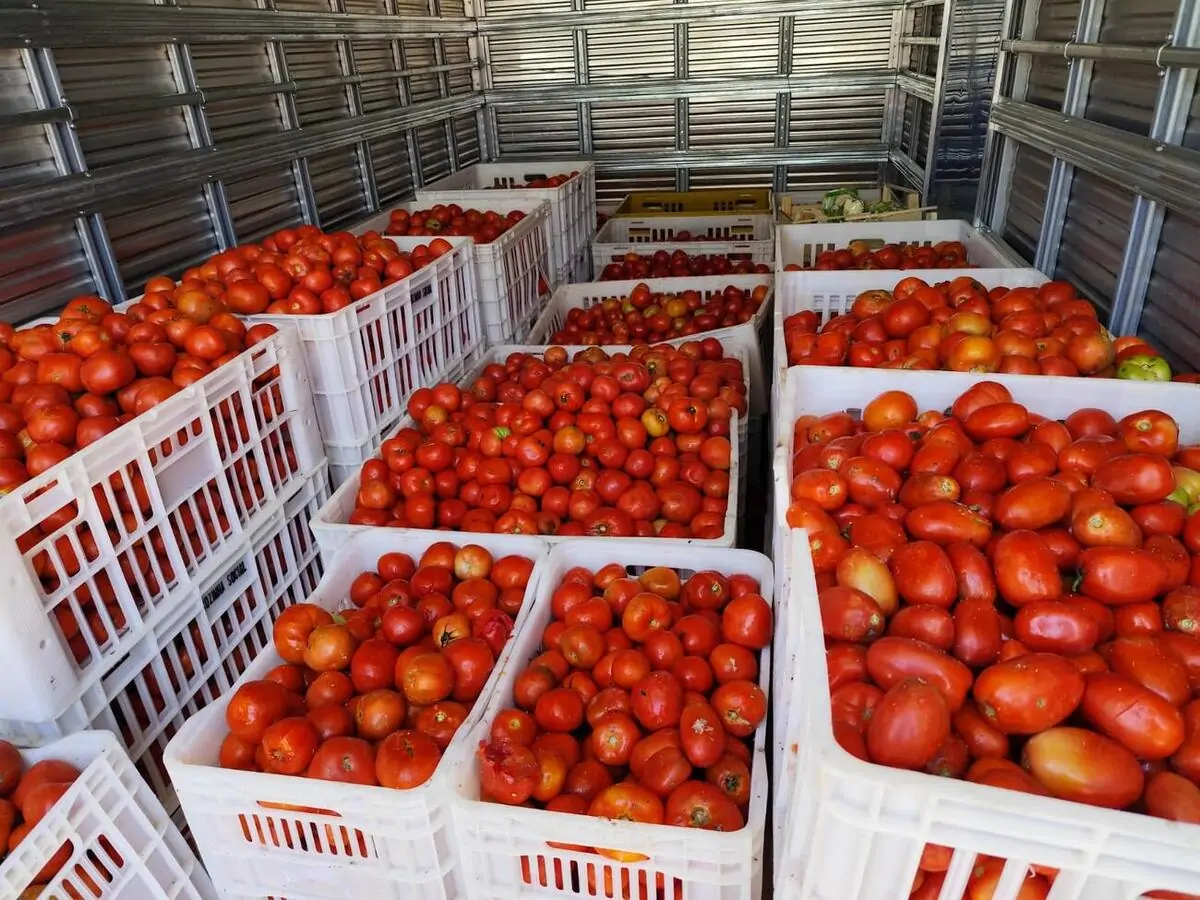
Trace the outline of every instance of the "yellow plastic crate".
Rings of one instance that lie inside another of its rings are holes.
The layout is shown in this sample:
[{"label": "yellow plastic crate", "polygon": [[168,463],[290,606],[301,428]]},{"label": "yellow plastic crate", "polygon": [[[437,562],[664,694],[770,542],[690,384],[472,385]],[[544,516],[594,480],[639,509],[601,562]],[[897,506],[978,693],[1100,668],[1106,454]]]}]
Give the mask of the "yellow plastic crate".
[{"label": "yellow plastic crate", "polygon": [[615,214],[616,216],[693,215],[738,213],[743,214],[773,214],[773,192],[768,189],[739,190],[733,189],[711,189],[682,192],[641,191],[628,194]]}]

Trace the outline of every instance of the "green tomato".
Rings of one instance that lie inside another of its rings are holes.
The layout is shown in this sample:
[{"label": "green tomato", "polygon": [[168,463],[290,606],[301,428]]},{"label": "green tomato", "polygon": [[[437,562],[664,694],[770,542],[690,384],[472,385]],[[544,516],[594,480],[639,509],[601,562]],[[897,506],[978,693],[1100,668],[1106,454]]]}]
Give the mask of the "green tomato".
[{"label": "green tomato", "polygon": [[1169,365],[1165,359],[1159,356],[1143,355],[1137,355],[1125,360],[1118,368],[1116,377],[1120,379],[1159,382],[1167,382],[1171,380],[1172,374]]}]

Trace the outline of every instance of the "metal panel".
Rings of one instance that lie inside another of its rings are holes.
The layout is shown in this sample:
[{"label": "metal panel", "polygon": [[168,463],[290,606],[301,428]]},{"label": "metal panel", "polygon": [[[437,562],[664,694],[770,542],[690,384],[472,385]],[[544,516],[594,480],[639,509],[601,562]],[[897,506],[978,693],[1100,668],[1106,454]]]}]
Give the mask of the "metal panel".
[{"label": "metal panel", "polygon": [[316,125],[347,117],[351,114],[336,42],[304,42],[283,44],[289,76],[296,83],[295,104],[301,128]]},{"label": "metal panel", "polygon": [[496,87],[575,82],[574,39],[570,30],[561,30],[488,37],[487,43],[492,85]]},{"label": "metal panel", "polygon": [[60,306],[77,294],[97,292],[98,288],[92,276],[75,221],[65,221],[10,235],[0,235],[0,316],[4,321],[19,322],[38,316]]},{"label": "metal panel", "polygon": [[669,102],[633,101],[629,102],[595,102],[591,104],[592,138],[594,151],[598,154],[640,148],[663,150],[671,149],[675,146],[676,122],[676,104]]},{"label": "metal panel", "polygon": [[1094,62],[1085,118],[1144,136],[1149,135],[1155,103],[1161,80],[1157,69],[1149,66],[1117,62]]},{"label": "metal panel", "polygon": [[468,41],[464,38],[447,38],[442,41],[444,49],[444,57],[447,65],[455,68],[448,72],[448,83],[451,94],[469,94],[473,89],[470,50]]},{"label": "metal panel", "polygon": [[404,134],[398,134],[369,142],[370,153],[375,175],[376,186],[381,207],[400,201],[412,195],[414,188],[413,176],[408,151],[408,144]]},{"label": "metal panel", "polygon": [[[586,32],[587,72],[589,83],[633,78],[642,79],[665,79],[675,76],[675,27],[667,25],[625,28],[621,29],[592,29]],[[630,52],[635,45],[637,49],[636,53]]]},{"label": "metal panel", "polygon": [[689,170],[689,186],[696,188],[732,188],[740,189],[753,188],[771,188],[774,180],[774,168],[748,168],[731,169],[715,169],[693,168]]},{"label": "metal panel", "polygon": [[723,23],[691,24],[687,26],[688,43],[687,74],[691,77],[714,77],[736,72],[742,75],[775,73],[778,68],[777,42],[779,27],[777,20],[739,21],[735,28]]},{"label": "metal panel", "polygon": [[767,98],[745,99],[729,101],[693,99],[689,101],[688,144],[689,149],[769,147],[775,146],[776,99],[772,96]]},{"label": "metal panel", "polygon": [[400,78],[397,74],[399,67],[394,41],[352,41],[351,45],[356,71],[363,78],[358,87],[361,106],[365,114],[398,107],[403,104],[400,89]]},{"label": "metal panel", "polygon": [[429,125],[416,129],[416,139],[420,154],[422,180],[427,184],[449,175],[452,171],[445,129],[441,124]]},{"label": "metal panel", "polygon": [[477,162],[481,161],[479,133],[477,120],[475,116],[460,116],[452,120],[458,167],[462,168]]},{"label": "metal panel", "polygon": [[1148,287],[1139,333],[1156,347],[1168,352],[1177,366],[1183,363],[1193,370],[1200,359],[1200,325],[1197,320],[1197,282],[1200,275],[1200,249],[1194,237],[1200,229],[1200,219],[1175,211],[1168,211],[1163,222],[1161,241]]},{"label": "metal panel", "polygon": [[939,182],[977,184],[980,173],[993,80],[999,46],[1000,28],[1004,5],[1003,0],[957,0],[953,21],[945,80],[945,90],[936,175]]},{"label": "metal panel", "polygon": [[322,227],[326,229],[339,228],[364,218],[369,211],[362,185],[362,174],[358,157],[353,147],[307,157],[309,173]]},{"label": "metal panel", "polygon": [[1003,238],[1030,263],[1035,258],[1044,212],[1052,161],[1049,155],[1031,147],[1021,146],[1016,152],[1013,170],[1013,177]]},{"label": "metal panel", "polygon": [[791,71],[795,74],[824,73],[835,71],[866,71],[888,67],[892,12],[885,9],[855,9],[840,13],[828,12],[811,16],[797,15],[792,27]]},{"label": "metal panel", "polygon": [[239,178],[226,179],[224,185],[236,231],[241,241],[256,241],[269,233],[300,221],[302,217],[300,197],[291,168],[258,172]]},{"label": "metal panel", "polygon": [[267,45],[250,43],[200,44],[191,53],[198,86],[207,99],[203,109],[214,144],[263,136],[283,130],[284,122],[272,73]]},{"label": "metal panel", "polygon": [[1120,270],[1134,202],[1133,194],[1084,171],[1077,170],[1072,185],[1071,196],[1064,223],[1062,242],[1055,276],[1070,281],[1104,311],[1110,308]]},{"label": "metal panel", "polygon": [[558,154],[579,153],[579,137],[577,107],[572,104],[561,106],[540,106],[536,109],[524,110],[517,108],[497,109],[495,113],[501,155],[531,153]]},{"label": "metal panel", "polygon": [[1105,17],[1100,33],[1100,42],[1107,43],[1137,44],[1157,46],[1163,43],[1172,29],[1179,2],[1175,0],[1108,0],[1105,9]]},{"label": "metal panel", "polygon": [[197,190],[166,199],[154,204],[116,209],[104,215],[104,223],[128,294],[137,295],[149,277],[171,270],[197,264],[220,249],[210,211],[202,191]]}]

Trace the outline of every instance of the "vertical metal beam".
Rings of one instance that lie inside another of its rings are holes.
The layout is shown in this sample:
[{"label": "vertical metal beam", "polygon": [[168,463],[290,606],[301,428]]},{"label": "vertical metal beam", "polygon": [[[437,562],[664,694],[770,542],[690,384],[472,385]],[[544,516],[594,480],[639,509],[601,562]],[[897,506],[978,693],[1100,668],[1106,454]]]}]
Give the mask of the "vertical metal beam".
[{"label": "vertical metal beam", "polygon": [[[472,87],[473,92],[481,92],[490,88],[490,65],[488,61],[488,42],[486,36],[476,33],[469,34],[467,40],[468,54],[473,66],[471,71]],[[489,110],[482,106],[474,112],[476,125],[480,162],[486,162],[495,158],[491,143],[488,124],[490,119]],[[482,11],[482,0],[464,0],[464,13],[469,18],[478,20]]]},{"label": "vertical metal beam", "polygon": [[[238,244],[232,218],[222,182],[216,179],[204,182],[202,186],[217,242],[221,249],[227,249]],[[189,45],[181,43],[165,45],[178,92],[203,96],[198,84]],[[214,146],[205,112],[203,98],[198,104],[188,104],[183,107],[185,120],[193,147],[201,148]],[[177,5],[173,1],[168,5]]]},{"label": "vertical metal beam", "polygon": [[[1002,234],[1005,226],[1015,163],[1016,144],[989,124],[983,156],[975,216],[976,223]],[[991,104],[1006,96],[1024,100],[1027,90],[1031,57],[1015,55],[1003,49],[1003,41],[1010,38],[1032,39],[1036,32],[1041,0],[1025,0],[1019,17],[1012,2],[1006,4],[1000,35],[1002,44],[997,59]]]},{"label": "vertical metal beam", "polygon": [[[447,149],[448,162],[452,172],[459,169],[456,134],[455,136],[452,116],[447,116],[442,122],[444,137]],[[445,39],[440,37],[432,39],[434,51],[435,66],[442,67],[446,65]],[[450,78],[448,71],[441,70],[437,74],[440,98],[445,99],[451,95]],[[428,0],[429,15],[441,18],[440,4],[439,0]]]},{"label": "vertical metal beam", "polygon": [[[931,114],[922,188],[922,205],[930,205],[935,177],[941,124],[949,66],[950,42],[956,4],[956,0],[944,0],[941,28],[939,39],[933,99],[931,106]],[[933,7],[926,7],[927,11],[931,12]]]},{"label": "vertical metal beam", "polygon": [[[677,23],[674,28],[674,43],[675,75],[676,79],[687,79],[689,75],[689,40],[687,23]],[[687,97],[675,99],[676,149],[682,151],[688,150],[690,145],[690,105]],[[690,182],[690,174],[688,168],[680,167],[676,169],[676,191],[688,191]],[[674,0],[675,5],[684,4],[687,0]]]},{"label": "vertical metal beam", "polygon": [[[1165,211],[1161,204],[1138,195],[1135,201],[1122,263],[1110,313],[1109,330],[1118,335],[1131,335],[1137,332],[1159,246]],[[1197,70],[1193,68],[1172,68],[1159,71],[1162,76],[1149,137],[1165,144],[1177,145],[1182,142],[1197,84]],[[1172,34],[1168,36],[1168,45],[1194,47],[1200,44],[1200,0],[1181,0]]]},{"label": "vertical metal beam", "polygon": [[[360,172],[360,186],[366,210],[373,211],[378,208],[378,195],[369,147],[366,141],[358,141],[354,148]],[[358,73],[353,45],[349,39],[342,39],[335,42],[341,73],[349,79]],[[351,117],[361,117],[364,113],[362,105],[360,86],[349,80],[345,87],[345,94],[348,110]],[[345,14],[347,10],[343,0],[328,0],[332,12]]]},{"label": "vertical metal beam", "polygon": [[[795,20],[794,16],[781,16],[779,26],[777,75],[790,76],[793,70],[793,56]],[[790,146],[790,128],[791,96],[790,92],[781,92],[776,95],[776,122],[775,147],[785,149]],[[788,192],[788,166],[779,164],[774,171],[774,191],[778,193]]]},{"label": "vertical metal beam", "polygon": [[[582,85],[590,84],[590,64],[588,46],[588,33],[586,29],[581,28],[573,31],[574,49],[575,84]],[[584,155],[591,155],[593,150],[592,112],[590,100],[577,103],[577,123],[579,152]],[[584,9],[583,0],[574,0],[573,10],[581,13]]]},{"label": "vertical metal beam", "polygon": [[[1052,276],[1057,267],[1059,249],[1074,177],[1074,166],[1055,158],[1052,163],[1035,260],[1036,267]],[[1093,60],[1077,59],[1070,60],[1067,80],[1061,109],[1064,115],[1083,118],[1087,107],[1094,64]],[[1105,0],[1081,0],[1076,27],[1072,41],[1091,43],[1098,41],[1105,8]]]},{"label": "vertical metal beam", "polygon": [[[306,158],[298,157],[292,161],[293,178],[296,184],[302,213],[307,223],[320,225],[319,214]],[[281,84],[290,80],[285,52],[281,41],[273,40],[266,43],[271,71],[276,83]],[[277,97],[285,130],[293,130],[301,127],[293,94],[289,92],[282,92]],[[268,10],[275,10],[275,0],[258,0],[260,8]]]},{"label": "vertical metal beam", "polygon": [[[97,293],[113,302],[123,301],[127,296],[114,250],[110,242],[101,215],[80,213],[74,224]],[[24,49],[21,54],[37,107],[44,109],[61,108],[69,106],[50,48]],[[44,127],[59,175],[88,174],[88,169],[73,119],[49,123]]]}]

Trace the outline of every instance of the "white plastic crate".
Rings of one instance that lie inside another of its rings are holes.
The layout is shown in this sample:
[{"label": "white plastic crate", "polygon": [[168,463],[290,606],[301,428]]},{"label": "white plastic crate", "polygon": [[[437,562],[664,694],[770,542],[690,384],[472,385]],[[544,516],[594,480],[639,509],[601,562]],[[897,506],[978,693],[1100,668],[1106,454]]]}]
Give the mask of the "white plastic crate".
[{"label": "white plastic crate", "polygon": [[874,270],[831,273],[825,272],[785,272],[777,274],[772,336],[772,399],[776,398],[782,389],[783,375],[788,365],[783,323],[790,316],[805,310],[815,310],[822,324],[849,311],[858,295],[864,291],[881,289],[891,292],[903,278],[915,275],[931,285],[950,280],[961,275],[971,277],[987,288],[1000,287],[1036,287],[1050,280],[1040,271],[1030,268],[1007,269],[941,270],[902,271],[890,270]]},{"label": "white plastic crate", "polygon": [[[595,163],[583,160],[564,160],[475,164],[418,190],[418,203],[455,203],[479,207],[479,200],[490,200],[499,195],[505,199],[531,206],[541,202],[549,202],[552,237],[550,245],[551,272],[556,274],[563,271],[588,244],[596,226]],[[529,181],[574,172],[579,173],[560,187],[539,189],[520,187]]]},{"label": "white plastic crate", "polygon": [[[469,239],[449,238],[455,249],[410,275],[334,313],[302,316],[267,314],[248,317],[251,322],[266,322],[298,331],[307,359],[320,429],[327,445],[353,445],[372,440],[377,444],[396,421],[398,410],[412,390],[440,379],[444,373],[481,348],[484,338],[475,280],[474,245]],[[392,238],[403,251],[430,242],[433,238]]]},{"label": "white plastic crate", "polygon": [[[228,732],[224,713],[234,686],[221,700],[187,722],[167,748],[164,761],[179,794],[191,831],[215,883],[225,896],[341,899],[354,896],[376,900],[461,900],[458,866],[461,849],[450,840],[444,763],[425,786],[405,791],[219,768],[219,746]],[[397,551],[418,557],[430,544],[448,536],[375,529],[346,544],[308,599],[332,612],[348,607],[348,590],[356,575],[375,568],[382,553]],[[475,534],[457,536],[456,544],[477,543],[498,556],[517,554],[536,561],[523,606],[513,636],[522,632],[549,548],[539,538]],[[506,647],[475,708],[445,752],[448,759],[464,738],[509,658]],[[259,679],[282,662],[269,638],[239,683]]]},{"label": "white plastic crate", "polygon": [[[1025,268],[1028,264],[991,232],[974,226],[964,220],[947,219],[930,221],[825,223],[802,225],[778,225],[775,232],[776,246],[775,258],[777,270],[781,271],[788,265],[807,267],[815,264],[820,253],[829,250],[846,249],[852,241],[864,241],[881,246],[885,244],[931,246],[943,241],[960,241],[966,246],[968,263],[979,268]],[[928,270],[911,270],[908,274],[940,270]],[[839,274],[824,270],[823,275]]]},{"label": "white plastic crate", "polygon": [[[817,367],[789,369],[778,414],[774,547],[786,612],[776,620],[775,720],[777,739],[776,835],[784,823],[786,865],[776,870],[776,896],[801,900],[905,900],[926,841],[958,849],[942,897],[960,897],[978,852],[1011,860],[995,900],[1014,900],[1027,863],[1062,869],[1050,896],[1054,900],[1131,900],[1150,890],[1200,891],[1200,828],[933,776],[867,764],[842,751],[833,738],[817,591],[806,544],[785,525],[791,479],[792,423],[801,415],[860,409],[881,392],[898,387],[891,372],[848,368],[833,378]],[[1181,427],[1181,442],[1200,441],[1200,414],[1194,385],[1107,381],[1102,393],[1080,378],[987,376],[1009,388],[1015,400],[1050,418],[1062,418],[1082,407],[1100,407],[1117,417],[1152,408],[1173,415]],[[922,409],[944,409],[981,378],[969,373],[906,372],[903,387]]]},{"label": "white plastic crate", "polygon": [[66,844],[70,846],[70,858],[44,888],[44,897],[98,900],[206,900],[217,897],[210,880],[186,842],[111,734],[100,731],[78,733],[42,749],[21,751],[27,767],[41,760],[62,760],[80,769],[80,776],[24,840],[0,864],[0,896],[7,898],[25,897],[37,874]]},{"label": "white plastic crate", "polygon": [[[514,340],[527,331],[538,312],[541,299],[549,289],[554,273],[550,258],[551,232],[550,205],[544,201],[528,201],[489,191],[486,196],[472,198],[461,203],[466,208],[506,213],[519,210],[527,214],[521,221],[490,243],[473,243],[476,280],[487,344]],[[391,211],[401,209],[413,212],[430,207],[434,201],[418,201],[391,205],[389,209],[356,227],[356,232],[375,230],[386,233]],[[403,238],[389,235],[394,240],[428,242],[433,237]],[[456,243],[472,239],[447,236],[446,240]]]},{"label": "white plastic crate", "polygon": [[[512,688],[526,663],[539,652],[542,632],[551,617],[551,596],[570,567],[583,566],[595,571],[613,562],[638,570],[662,565],[689,575],[698,570],[749,574],[760,581],[762,596],[774,606],[774,572],[769,559],[752,551],[728,549],[699,554],[686,547],[660,547],[652,542],[602,539],[561,544],[553,548],[538,582],[536,598],[524,627],[514,635],[509,660],[479,716],[467,726],[451,768],[454,834],[462,856],[467,900],[521,900],[538,897],[614,898],[621,897],[654,900],[659,882],[668,898],[682,895],[690,900],[756,900],[761,896],[763,843],[767,808],[766,722],[756,730],[751,765],[751,800],[745,828],[727,833],[625,822],[482,802],[479,798],[479,769],[475,751],[481,741],[486,741],[496,713],[512,703]],[[648,858],[636,863],[617,862],[595,854],[552,847],[552,841],[638,853]],[[771,662],[769,649],[761,651],[759,684],[769,697]]]},{"label": "white plastic crate", "polygon": [[177,611],[135,645],[111,673],[77,697],[60,718],[41,722],[0,721],[0,736],[20,746],[43,744],[84,728],[103,729],[115,733],[169,813],[178,808],[174,792],[162,765],[162,751],[186,718],[227,692],[259,650],[271,640],[271,623],[282,609],[304,599],[320,579],[321,559],[307,522],[329,495],[323,467],[288,501],[279,505],[255,534],[244,539],[223,567],[204,580]]},{"label": "white plastic crate", "polygon": [[757,397],[750,409],[751,415],[757,416],[765,412],[768,394],[763,359],[762,342],[769,337],[767,323],[771,321],[771,311],[774,300],[774,278],[769,275],[729,275],[597,282],[562,285],[555,290],[533,327],[529,339],[531,343],[550,344],[554,333],[563,327],[570,310],[577,307],[587,309],[608,299],[626,298],[637,285],[645,283],[653,293],[667,293],[694,290],[703,294],[720,291],[729,285],[748,291],[760,286],[768,287],[768,295],[750,322],[743,325],[720,328],[663,342],[676,345],[712,337],[722,340],[731,340],[748,355],[748,376],[752,398]]},{"label": "white plastic crate", "polygon": [[282,330],[166,401],[0,498],[0,567],[4,600],[0,621],[0,654],[8,670],[0,689],[0,719],[40,722],[66,716],[68,707],[90,691],[124,658],[184,608],[204,580],[226,565],[240,543],[263,524],[324,458],[305,364],[296,334]]},{"label": "white plastic crate", "polygon": [[[772,215],[704,215],[692,216],[625,217],[610,219],[600,229],[592,243],[593,268],[597,278],[607,264],[622,261],[628,253],[652,255],[661,250],[670,253],[681,250],[692,255],[725,256],[744,258],[756,263],[771,263],[774,257],[774,223]],[[684,230],[694,235],[692,241],[676,241],[675,236]]]},{"label": "white plastic crate", "polygon": [[[311,520],[311,529],[327,562],[350,539],[359,533],[379,530],[370,526],[349,524],[348,520],[355,507],[356,496],[361,485],[361,465],[349,473],[330,499]],[[731,491],[725,519],[725,531],[719,539],[707,540],[694,538],[678,539],[647,539],[654,545],[684,544],[698,548],[719,547],[733,547],[736,543],[738,519],[738,495]],[[731,442],[730,483],[742,486],[742,461],[747,448],[748,430],[735,411],[731,423],[731,434],[738,434],[738,440]],[[460,380],[460,384],[469,385],[488,363],[505,361],[509,354],[519,352],[540,355],[546,350],[545,346],[501,346],[490,348],[476,366]],[[566,541],[573,542],[585,539],[578,537],[559,537],[550,535],[542,538],[552,544]],[[412,420],[406,414],[394,431],[413,426]],[[389,529],[403,533],[426,534],[431,532],[416,529]],[[565,347],[570,355],[586,347]],[[605,351],[613,352],[629,348],[609,347]],[[751,385],[750,399],[754,390]]]},{"label": "white plastic crate", "polygon": [[589,240],[589,244],[577,250],[574,258],[561,270],[557,273],[555,283],[557,285],[591,282],[597,273],[593,271],[593,258]]}]

